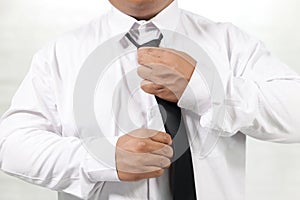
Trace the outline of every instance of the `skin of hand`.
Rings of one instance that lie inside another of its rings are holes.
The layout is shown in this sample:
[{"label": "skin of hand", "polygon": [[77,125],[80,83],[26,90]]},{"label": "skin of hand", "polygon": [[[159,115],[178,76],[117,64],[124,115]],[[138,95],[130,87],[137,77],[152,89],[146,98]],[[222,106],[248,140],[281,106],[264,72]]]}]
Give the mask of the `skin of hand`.
[{"label": "skin of hand", "polygon": [[141,84],[141,88],[147,93],[152,94],[162,99],[172,102],[177,103],[184,91],[194,71],[196,65],[196,61],[192,57],[187,54],[183,52],[172,49],[167,48],[149,47],[143,47],[138,49],[138,63],[141,65],[138,69],[138,74],[143,80]]},{"label": "skin of hand", "polygon": [[170,159],[172,158],[173,154],[173,150],[171,146],[172,140],[168,133],[160,132],[155,130],[147,129],[138,129],[120,137],[117,142],[116,149],[116,165],[118,176],[121,181],[138,181],[143,179],[154,178],[161,176],[164,173],[164,169],[169,167],[171,163]]}]

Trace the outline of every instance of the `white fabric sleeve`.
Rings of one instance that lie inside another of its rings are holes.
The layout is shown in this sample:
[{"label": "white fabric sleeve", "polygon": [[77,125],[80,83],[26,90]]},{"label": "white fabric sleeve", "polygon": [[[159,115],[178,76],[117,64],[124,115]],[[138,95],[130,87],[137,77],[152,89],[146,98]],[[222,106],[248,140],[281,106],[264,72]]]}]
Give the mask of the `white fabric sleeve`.
[{"label": "white fabric sleeve", "polygon": [[[300,108],[299,104],[300,100],[300,76],[273,56],[266,48],[262,42],[248,35],[231,24],[226,24],[228,26],[226,35],[227,45],[227,57],[229,61],[224,59],[224,63],[230,63],[228,76],[220,75],[223,80],[225,97],[223,104],[225,112],[224,120],[216,126],[213,122],[213,106],[204,113],[200,113],[201,117],[200,123],[202,127],[213,129],[222,130],[224,136],[231,136],[235,134],[239,131],[247,135],[261,140],[284,143],[291,143],[300,142]],[[207,103],[202,103],[199,105],[209,105],[207,92],[201,81],[200,77],[197,84],[192,78],[191,86],[194,90],[203,90],[204,98],[197,101],[207,100]],[[185,102],[189,102],[185,98],[178,103]],[[188,103],[186,105],[191,105],[194,103]],[[189,109],[193,108],[189,106]]]},{"label": "white fabric sleeve", "polygon": [[41,52],[34,56],[31,68],[15,95],[10,108],[3,116],[0,122],[0,167],[4,172],[28,182],[54,190],[69,193],[83,199],[87,198],[91,195],[95,186],[104,181],[120,181],[117,174],[115,167],[109,167],[102,163],[95,160],[87,151],[83,146],[80,139],[75,136],[63,137],[61,133],[62,127],[57,106],[56,96],[53,87],[53,72],[51,72],[52,63],[47,62]]},{"label": "white fabric sleeve", "polygon": [[178,106],[185,109],[199,112],[196,114],[202,115],[208,111],[211,106],[211,96],[209,88],[201,72],[201,68],[202,67],[197,64],[189,82],[178,102]]}]

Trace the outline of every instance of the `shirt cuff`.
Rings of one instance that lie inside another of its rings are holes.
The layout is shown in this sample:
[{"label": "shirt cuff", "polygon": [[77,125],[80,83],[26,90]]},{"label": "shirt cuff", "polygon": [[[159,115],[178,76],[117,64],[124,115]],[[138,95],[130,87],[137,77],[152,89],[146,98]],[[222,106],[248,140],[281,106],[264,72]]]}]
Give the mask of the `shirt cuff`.
[{"label": "shirt cuff", "polygon": [[116,148],[116,144],[119,138],[119,136],[117,137],[104,138],[103,140],[110,147],[106,151],[103,149],[102,153],[106,155],[103,156],[104,159],[108,158],[107,162],[103,161],[101,161],[101,159],[97,157],[92,155],[88,150],[85,159],[83,163],[83,170],[90,181],[93,182],[109,181],[114,182],[120,182],[117,171],[116,166],[115,158]]},{"label": "shirt cuff", "polygon": [[207,83],[205,79],[199,69],[198,65],[197,65],[187,86],[181,97],[178,102],[178,106],[185,109],[192,111],[200,115],[201,115],[208,111],[211,106],[211,96],[209,88]]}]

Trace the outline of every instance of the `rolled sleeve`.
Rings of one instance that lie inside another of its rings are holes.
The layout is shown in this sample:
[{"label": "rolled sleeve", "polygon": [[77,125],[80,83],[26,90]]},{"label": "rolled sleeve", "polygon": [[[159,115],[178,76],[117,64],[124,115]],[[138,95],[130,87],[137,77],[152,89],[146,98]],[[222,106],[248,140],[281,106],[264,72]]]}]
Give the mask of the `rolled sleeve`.
[{"label": "rolled sleeve", "polygon": [[198,65],[197,65],[187,86],[181,97],[178,102],[178,106],[184,109],[187,109],[191,111],[195,112],[200,115],[201,115],[208,111],[211,106],[211,96],[208,85],[204,77],[200,71]]},{"label": "rolled sleeve", "polygon": [[113,148],[109,148],[109,150],[104,151],[106,159],[107,158],[111,158],[105,162],[102,160],[93,155],[89,152],[87,152],[85,160],[84,159],[83,169],[87,176],[91,182],[99,182],[104,181],[119,182],[120,180],[118,176],[115,158],[116,151],[115,150],[116,144],[118,140],[119,136],[115,137],[113,137],[102,139],[110,142],[108,143],[111,144]]}]

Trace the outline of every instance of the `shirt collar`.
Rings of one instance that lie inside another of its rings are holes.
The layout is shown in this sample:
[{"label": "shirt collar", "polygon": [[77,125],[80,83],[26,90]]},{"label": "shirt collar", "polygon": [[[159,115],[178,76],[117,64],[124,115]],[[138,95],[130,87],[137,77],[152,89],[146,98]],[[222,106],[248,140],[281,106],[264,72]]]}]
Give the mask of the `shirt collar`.
[{"label": "shirt collar", "polygon": [[180,15],[180,9],[179,9],[177,0],[174,0],[171,4],[151,19],[147,21],[143,20],[139,21],[132,17],[127,15],[119,10],[113,6],[111,6],[111,9],[108,14],[108,23],[114,34],[116,34],[126,32],[130,29],[135,22],[141,24],[152,22],[160,29],[164,29],[174,31],[179,21]]}]

